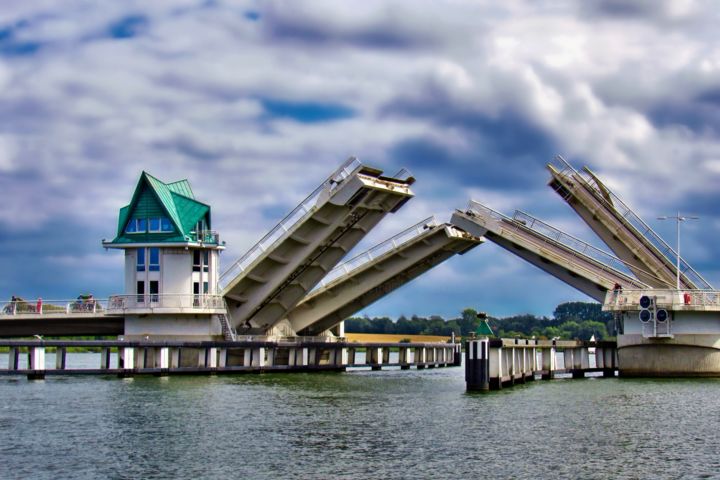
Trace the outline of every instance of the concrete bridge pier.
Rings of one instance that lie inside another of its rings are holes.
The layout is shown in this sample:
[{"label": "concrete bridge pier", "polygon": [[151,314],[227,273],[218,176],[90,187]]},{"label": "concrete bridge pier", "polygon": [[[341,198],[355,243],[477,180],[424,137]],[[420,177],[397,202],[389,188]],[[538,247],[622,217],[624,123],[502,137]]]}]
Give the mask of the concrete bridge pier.
[{"label": "concrete bridge pier", "polygon": [[55,366],[56,370],[65,370],[66,366],[66,359],[67,349],[64,347],[57,347],[56,349]]},{"label": "concrete bridge pier", "polygon": [[27,374],[27,379],[32,380],[45,379],[45,346],[34,346],[28,348],[28,362],[30,373]]},{"label": "concrete bridge pier", "polygon": [[10,347],[8,355],[8,369],[12,371],[19,370],[19,359],[20,349],[17,347]]},{"label": "concrete bridge pier", "polygon": [[557,369],[557,359],[556,355],[557,353],[556,348],[553,346],[545,349],[541,349],[541,369],[542,371],[541,375],[541,379],[546,380],[555,378],[555,372]]}]

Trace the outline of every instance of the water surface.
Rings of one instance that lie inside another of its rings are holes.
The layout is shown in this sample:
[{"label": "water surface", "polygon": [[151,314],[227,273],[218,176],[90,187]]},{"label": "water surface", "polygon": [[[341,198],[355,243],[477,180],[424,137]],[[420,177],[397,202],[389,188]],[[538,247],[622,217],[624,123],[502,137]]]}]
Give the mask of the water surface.
[{"label": "water surface", "polygon": [[[29,381],[22,377],[0,377],[0,433],[0,477],[5,478],[279,478],[433,477],[452,478],[648,478],[715,477],[720,475],[720,448],[717,443],[720,409],[720,380],[662,380],[598,379],[539,381],[489,394],[466,394],[462,368],[428,370],[332,373],[149,377],[49,377],[43,381]],[[92,358],[75,355],[74,362]]]}]

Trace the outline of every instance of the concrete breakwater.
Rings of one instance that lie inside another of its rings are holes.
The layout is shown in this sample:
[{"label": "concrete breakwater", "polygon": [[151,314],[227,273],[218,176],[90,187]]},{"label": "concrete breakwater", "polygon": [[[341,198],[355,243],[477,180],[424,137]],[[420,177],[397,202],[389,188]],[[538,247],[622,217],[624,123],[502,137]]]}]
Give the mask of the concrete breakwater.
[{"label": "concrete breakwater", "polygon": [[[342,371],[349,367],[368,367],[374,370],[390,367],[405,369],[413,367],[420,369],[461,365],[461,345],[453,343],[379,343],[331,342],[318,339],[300,339],[293,341],[249,338],[245,340],[212,342],[92,340],[0,340],[0,347],[9,348],[7,369],[0,369],[0,375],[25,375],[30,379],[40,379],[48,375],[99,374],[115,374],[122,376],[149,374],[155,375],[233,373],[255,373],[281,371]],[[100,363],[94,368],[73,368],[67,364],[67,352],[72,346],[100,351]],[[54,368],[47,368],[46,354],[55,356]],[[391,361],[390,350],[398,350],[397,361]],[[21,355],[27,355],[27,362],[22,366]],[[361,351],[365,352],[363,361],[358,357]]]},{"label": "concrete breakwater", "polygon": [[[597,342],[567,340],[495,339],[481,338],[467,342],[466,353],[466,386],[468,391],[480,391],[497,390],[520,383],[534,380],[537,374],[542,379],[551,379],[560,374],[571,374],[573,378],[584,378],[586,373],[600,372],[605,376],[614,377],[618,368],[617,347],[616,342],[603,341]],[[562,367],[557,362],[559,352],[562,352]]]}]

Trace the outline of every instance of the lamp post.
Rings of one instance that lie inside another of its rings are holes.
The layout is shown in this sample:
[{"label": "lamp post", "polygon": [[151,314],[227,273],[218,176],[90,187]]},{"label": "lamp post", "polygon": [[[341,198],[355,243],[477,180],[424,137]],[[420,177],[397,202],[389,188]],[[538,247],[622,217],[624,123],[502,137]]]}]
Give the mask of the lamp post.
[{"label": "lamp post", "polygon": [[680,224],[682,221],[691,220],[696,220],[700,218],[696,216],[681,216],[679,211],[676,216],[661,216],[656,218],[659,220],[675,220],[676,222],[677,247],[676,252],[676,275],[677,273],[676,286],[677,290],[680,290]]}]

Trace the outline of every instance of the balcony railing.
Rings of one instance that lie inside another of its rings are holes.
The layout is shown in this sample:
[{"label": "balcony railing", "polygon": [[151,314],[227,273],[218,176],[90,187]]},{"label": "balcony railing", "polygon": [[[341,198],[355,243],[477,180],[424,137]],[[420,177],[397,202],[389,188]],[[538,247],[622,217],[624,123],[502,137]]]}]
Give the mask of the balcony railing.
[{"label": "balcony railing", "polygon": [[192,241],[203,243],[212,244],[220,244],[219,232],[210,230],[205,230],[200,232],[192,231],[190,232],[190,236]]},{"label": "balcony railing", "polygon": [[270,250],[283,238],[287,235],[290,230],[315,208],[319,196],[324,189],[329,188],[332,192],[344,180],[363,165],[356,157],[352,157],[343,164],[318,187],[255,245],[221,274],[219,284],[222,291],[233,279],[250,267],[263,252]]},{"label": "balcony railing", "polygon": [[0,315],[56,315],[97,314],[105,312],[107,308],[108,300],[104,299],[84,298],[85,299],[59,300],[42,300],[32,301],[20,300],[5,302],[0,302]]},{"label": "balcony railing", "polygon": [[138,295],[114,295],[109,298],[107,310],[109,314],[123,313],[128,310],[147,309],[167,309],[190,310],[225,310],[225,303],[222,295],[212,295],[204,294],[200,295],[188,294],[140,294]]},{"label": "balcony railing", "polygon": [[640,300],[642,296],[647,296],[655,300],[655,306],[672,309],[701,309],[709,306],[711,310],[720,309],[720,291],[712,290],[687,290],[665,289],[637,290],[624,289],[617,291],[609,291],[606,296],[605,301],[605,306],[614,309],[625,310],[640,309]]}]

